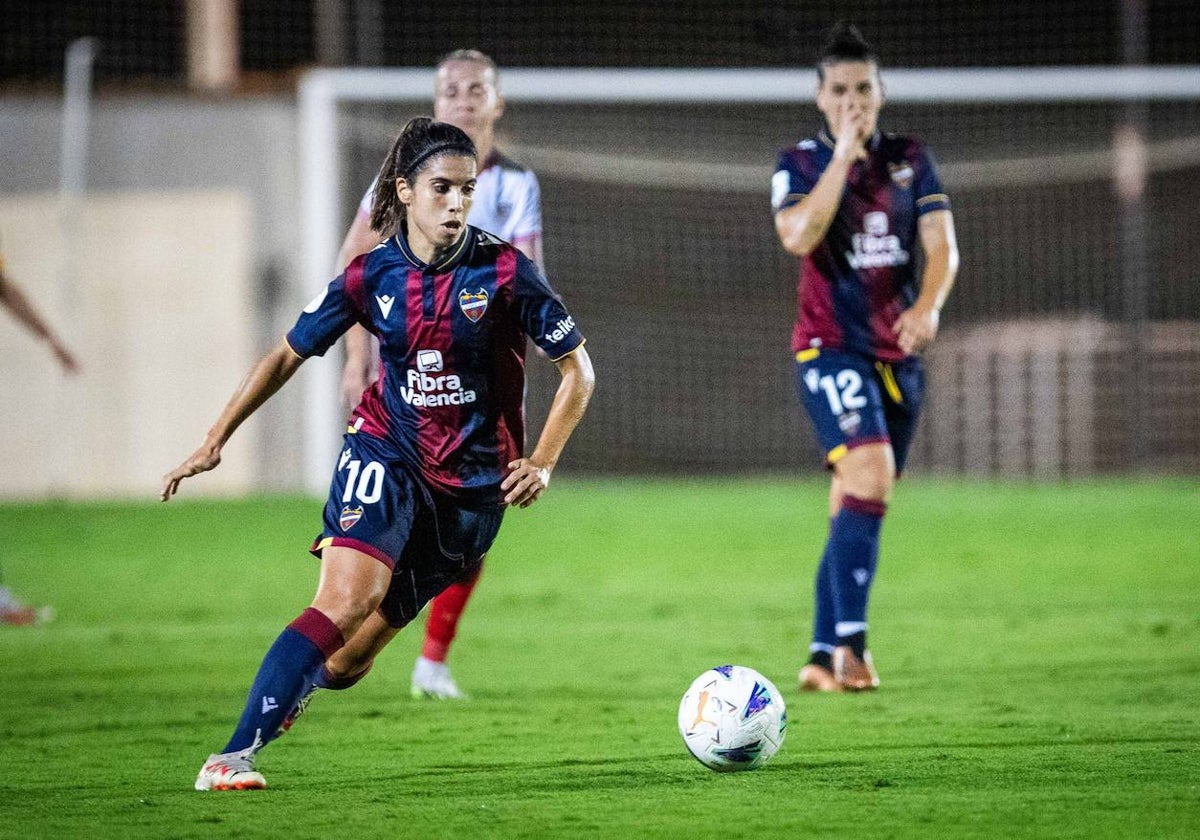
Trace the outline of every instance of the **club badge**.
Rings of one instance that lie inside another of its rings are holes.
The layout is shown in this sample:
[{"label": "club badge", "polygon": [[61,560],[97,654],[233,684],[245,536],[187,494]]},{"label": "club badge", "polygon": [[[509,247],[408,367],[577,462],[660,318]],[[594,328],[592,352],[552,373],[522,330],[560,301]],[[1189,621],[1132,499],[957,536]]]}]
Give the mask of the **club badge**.
[{"label": "club badge", "polygon": [[476,292],[464,290],[459,293],[458,300],[460,308],[465,316],[472,322],[478,322],[483,316],[488,306],[489,298],[487,291],[481,287]]},{"label": "club badge", "polygon": [[345,505],[340,516],[339,523],[343,531],[347,531],[355,525],[362,517],[364,512],[361,506],[354,508]]},{"label": "club badge", "polygon": [[899,164],[888,163],[888,167],[890,175],[894,183],[902,189],[906,189],[910,187],[913,181],[914,173],[912,166],[907,162],[903,162]]}]

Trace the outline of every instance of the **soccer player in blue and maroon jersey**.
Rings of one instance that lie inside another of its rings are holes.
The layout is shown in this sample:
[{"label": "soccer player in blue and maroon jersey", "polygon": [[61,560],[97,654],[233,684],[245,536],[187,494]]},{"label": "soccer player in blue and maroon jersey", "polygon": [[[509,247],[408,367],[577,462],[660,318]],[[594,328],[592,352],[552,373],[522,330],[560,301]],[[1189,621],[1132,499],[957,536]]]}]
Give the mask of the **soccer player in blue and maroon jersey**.
[{"label": "soccer player in blue and maroon jersey", "polygon": [[[931,157],[917,138],[880,133],[877,123],[884,96],[876,56],[853,25],[837,24],[819,58],[817,104],[826,122],[819,134],[782,153],[771,186],[776,232],[786,250],[802,258],[799,286],[799,311],[793,339],[799,393],[833,473],[830,500],[831,527],[816,577],[814,628],[809,660],[798,676],[802,691],[869,691],[880,684],[866,645],[868,598],[877,562],[880,529],[896,476],[902,471],[922,402],[925,375],[918,354],[936,335],[940,312],[953,283],[959,262],[952,218]],[[916,246],[923,251],[923,270],[918,284]]]},{"label": "soccer player in blue and maroon jersey", "polygon": [[[306,357],[324,354],[353,323],[361,324],[380,339],[383,373],[352,416],[324,512],[324,529],[310,548],[322,561],[314,602],[282,632],[265,656],[235,732],[223,750],[205,761],[194,786],[200,790],[262,788],[266,782],[254,766],[256,753],[296,718],[314,687],[346,688],[364,677],[377,654],[427,602],[453,582],[474,575],[496,535],[506,506],[526,507],[538,499],[589,400],[595,379],[581,333],[536,266],[515,248],[466,223],[476,177],[475,148],[467,135],[454,126],[418,117],[406,126],[382,166],[373,211],[378,227],[396,227],[396,233],[372,251],[355,259],[304,311],[284,342],[257,364],[228,403],[201,448],[163,479],[162,499],[170,499],[183,478],[214,468],[231,433],[291,377]],[[524,457],[524,359],[527,335],[558,366],[562,379],[533,454]]]},{"label": "soccer player in blue and maroon jersey", "polygon": [[[436,65],[433,107],[434,118],[462,129],[474,143],[480,163],[468,223],[510,243],[542,267],[542,227],[540,189],[535,173],[498,152],[495,146],[496,125],[506,105],[501,94],[498,68],[490,57],[476,49],[457,49],[443,56]],[[411,691],[415,698],[459,699],[463,696],[450,672],[447,659],[463,613],[479,579],[478,575],[456,582],[430,602],[425,628],[425,639],[413,669]],[[348,408],[354,408],[377,374],[377,344],[366,330],[355,325],[345,335],[346,362],[342,379],[342,396]],[[338,254],[338,271],[342,270],[358,255],[371,250],[393,231],[372,228],[372,213],[377,182],[373,182],[363,197]]]}]

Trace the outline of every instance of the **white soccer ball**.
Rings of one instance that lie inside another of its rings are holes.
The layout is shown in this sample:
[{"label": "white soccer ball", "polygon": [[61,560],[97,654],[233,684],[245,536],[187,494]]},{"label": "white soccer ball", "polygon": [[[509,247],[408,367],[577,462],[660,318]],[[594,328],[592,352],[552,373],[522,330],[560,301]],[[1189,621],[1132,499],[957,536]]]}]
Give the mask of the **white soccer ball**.
[{"label": "white soccer ball", "polygon": [[751,668],[726,664],[704,672],[690,686],[681,700],[678,716],[679,730],[690,753],[708,768],[723,772],[755,769],[771,758],[783,743],[787,723],[786,708],[781,694],[772,682]]}]

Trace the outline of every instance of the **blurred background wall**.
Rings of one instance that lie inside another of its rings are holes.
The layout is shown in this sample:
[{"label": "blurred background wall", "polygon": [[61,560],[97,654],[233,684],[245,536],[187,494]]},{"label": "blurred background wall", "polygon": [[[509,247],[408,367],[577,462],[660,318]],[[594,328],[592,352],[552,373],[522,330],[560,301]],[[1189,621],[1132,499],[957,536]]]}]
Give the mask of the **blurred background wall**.
[{"label": "blurred background wall", "polygon": [[[388,3],[381,0],[220,0],[32,3],[13,0],[0,41],[0,239],[11,276],[27,288],[85,357],[79,381],[63,382],[35,343],[8,319],[0,320],[0,495],[150,493],[146,482],[189,453],[253,359],[279,338],[315,291],[303,275],[297,82],[310,67],[428,67],[447,50],[470,45],[487,51],[503,68],[808,68],[825,29],[839,17],[856,20],[888,69],[1157,66],[1196,76],[1200,5],[1182,0],[1010,3],[805,2],[563,3]],[[883,127],[924,137],[937,154],[958,227],[963,265],[929,363],[929,401],[910,471],[1061,478],[1116,472],[1200,471],[1200,99],[1081,101],[891,103]],[[563,463],[570,471],[639,474],[661,471],[711,473],[815,470],[819,454],[794,399],[789,341],[798,265],[776,244],[767,200],[776,153],[819,127],[809,96],[815,75],[789,103],[512,103],[500,125],[504,151],[535,168],[542,184],[547,272],[587,332],[600,379],[596,398]],[[300,488],[304,389],[285,389],[245,430],[243,470],[207,487],[213,492]],[[339,218],[344,227],[400,124],[430,107],[424,96],[339,106]],[[62,191],[64,53],[81,37],[95,38],[83,204]],[[551,368],[531,358],[530,425],[537,429],[556,378]],[[63,452],[54,471],[40,471],[28,452]],[[61,263],[67,243],[79,244],[81,258]],[[29,423],[50,406],[60,423]],[[334,353],[307,366],[340,364]]]}]

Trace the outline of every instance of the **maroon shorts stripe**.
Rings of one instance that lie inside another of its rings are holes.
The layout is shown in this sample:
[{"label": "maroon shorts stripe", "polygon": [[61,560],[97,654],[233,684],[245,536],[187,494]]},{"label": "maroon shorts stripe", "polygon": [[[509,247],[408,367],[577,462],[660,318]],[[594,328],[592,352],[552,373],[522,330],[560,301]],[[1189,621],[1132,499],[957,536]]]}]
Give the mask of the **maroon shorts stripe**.
[{"label": "maroon shorts stripe", "polygon": [[329,547],[344,547],[351,548],[372,557],[382,563],[389,569],[394,569],[395,560],[379,548],[361,541],[345,537],[323,537],[315,541],[309,552],[320,558],[323,549]]}]

